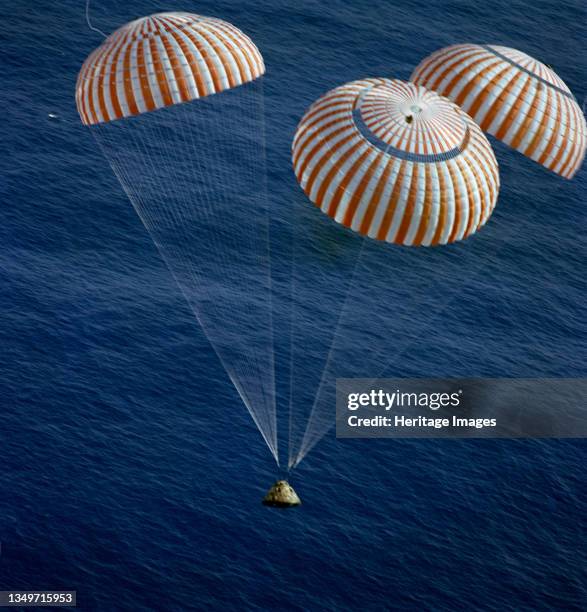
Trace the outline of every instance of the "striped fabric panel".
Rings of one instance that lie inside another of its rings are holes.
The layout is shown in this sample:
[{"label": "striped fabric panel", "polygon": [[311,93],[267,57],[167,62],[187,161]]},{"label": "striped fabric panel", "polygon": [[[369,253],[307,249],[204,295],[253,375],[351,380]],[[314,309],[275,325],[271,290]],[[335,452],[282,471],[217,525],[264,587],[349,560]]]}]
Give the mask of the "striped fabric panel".
[{"label": "striped fabric panel", "polygon": [[264,74],[265,68],[262,56],[252,40],[234,26],[219,19],[184,13],[171,12],[157,14],[134,21],[120,28],[107,38],[101,46],[91,53],[83,65],[78,77],[76,89],[76,104],[83,123],[89,125],[106,122],[143,113],[206,96],[252,81]]},{"label": "striped fabric panel", "polygon": [[299,123],[292,145],[293,168],[297,179],[309,199],[325,213],[341,224],[365,236],[402,245],[425,246],[444,244],[465,238],[485,224],[494,209],[499,189],[498,166],[489,142],[477,125],[458,106],[420,86],[389,79],[367,79],[349,83],[330,91],[312,105]]},{"label": "striped fabric panel", "polygon": [[522,52],[502,46],[463,44],[444,48],[424,59],[412,74],[412,80],[447,97],[460,106],[486,131],[537,162],[565,178],[572,178],[581,167],[587,146],[587,124],[580,108],[567,86],[552,69]]}]

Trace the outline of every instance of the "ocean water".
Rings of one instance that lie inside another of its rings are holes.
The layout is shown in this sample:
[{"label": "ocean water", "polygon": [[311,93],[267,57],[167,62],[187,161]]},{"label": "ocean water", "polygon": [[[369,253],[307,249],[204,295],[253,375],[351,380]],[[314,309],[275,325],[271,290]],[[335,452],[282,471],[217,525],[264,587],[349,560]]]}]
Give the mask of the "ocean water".
[{"label": "ocean water", "polygon": [[[76,589],[81,610],[287,609],[292,610],[581,610],[587,607],[586,447],[583,441],[445,441],[337,440],[329,432],[291,475],[305,505],[289,512],[274,512],[258,502],[276,475],[275,462],[92,137],[79,122],[74,103],[75,76],[85,57],[102,39],[86,27],[82,2],[1,1],[0,50],[3,154],[0,158],[0,399],[0,588],[5,589]],[[351,287],[348,330],[358,314],[372,314],[352,335],[357,356],[370,354],[372,341],[386,354],[365,374],[404,376],[585,376],[585,212],[587,169],[566,182],[492,139],[500,165],[502,188],[496,212],[479,235],[452,250],[415,253],[372,246],[360,258],[365,271]],[[268,164],[273,212],[276,348],[280,420],[287,409],[292,242],[306,203],[289,168],[289,147],[297,122],[309,104],[328,88],[365,75],[407,78],[420,59],[443,45],[468,41],[516,46],[552,65],[582,102],[586,96],[585,3],[509,2],[267,1],[170,2],[93,0],[93,23],[108,32],[135,17],[163,10],[185,10],[225,18],[254,38],[266,59],[265,97]],[[333,275],[306,292],[319,301],[318,288],[334,295],[357,243],[352,236],[324,228]],[[299,361],[293,382],[313,388],[323,346],[308,346],[307,365]],[[302,348],[312,326],[302,326],[292,342]],[[351,346],[344,335],[336,344],[341,361]],[[390,321],[382,339],[373,335],[382,320]],[[327,315],[314,326],[329,325]]]}]

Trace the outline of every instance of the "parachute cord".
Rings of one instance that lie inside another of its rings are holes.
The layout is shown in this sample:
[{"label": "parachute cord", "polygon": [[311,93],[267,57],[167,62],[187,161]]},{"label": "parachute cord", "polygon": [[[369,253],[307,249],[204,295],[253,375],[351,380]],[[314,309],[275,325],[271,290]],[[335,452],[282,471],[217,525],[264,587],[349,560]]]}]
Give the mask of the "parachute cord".
[{"label": "parachute cord", "polygon": [[[429,329],[450,306],[455,299],[468,287],[472,284],[484,268],[484,263],[481,258],[478,262],[473,261],[473,265],[468,271],[463,279],[464,283],[461,288],[438,304],[434,314],[430,319],[418,328],[416,333],[399,345],[391,357],[387,359],[384,348],[377,353],[376,357],[378,361],[379,355],[383,355],[383,366],[380,366],[374,378],[369,379],[371,384],[378,378],[385,378],[388,372],[411,347],[422,338],[425,331]],[[317,406],[320,400],[317,396],[312,409],[300,450],[294,460],[291,469],[295,469],[306,456],[331,429],[334,425],[331,421],[323,427],[321,431],[311,427],[310,421],[317,413],[325,408]],[[523,231],[536,218],[539,208],[535,207],[531,214],[524,219],[521,225],[512,224],[509,229],[502,232],[502,242],[507,244],[515,234]],[[412,304],[411,310],[415,313],[424,300],[421,298]],[[429,289],[437,285],[438,279],[431,281],[424,293],[428,293]],[[375,358],[370,360],[375,364]]]},{"label": "parachute cord", "polygon": [[295,457],[290,454],[288,466],[292,471],[299,464],[308,451],[306,449],[312,437],[312,430],[316,427],[317,411],[322,389],[327,379],[331,362],[335,353],[335,349],[339,334],[340,329],[355,280],[356,275],[360,265],[359,263],[363,253],[363,248],[367,241],[362,236],[360,246],[352,264],[352,269],[350,280],[347,285],[344,299],[337,317],[328,353],[323,368],[317,390],[312,407],[301,441],[300,446]]},{"label": "parachute cord", "polygon": [[100,33],[104,38],[107,38],[107,33],[106,35],[103,31],[96,27],[92,25],[89,12],[90,10],[90,0],[86,0],[86,6],[85,13],[87,24],[90,30]]},{"label": "parachute cord", "polygon": [[[239,176],[230,181],[225,148],[214,144],[202,129],[197,129],[187,103],[160,112],[148,122],[135,118],[132,124],[113,122],[96,128],[93,133],[172,274],[176,282],[278,464],[277,436],[271,331],[264,326],[269,303],[270,284],[263,271],[268,264],[264,257],[265,251],[256,228],[268,219],[266,215],[255,217],[255,223],[238,225],[237,232],[232,224],[217,222],[221,211],[230,212],[241,188],[245,193],[256,193],[262,165],[257,162],[251,148],[255,146],[256,124],[261,120],[258,110],[259,96],[251,96],[250,89],[218,98],[210,108],[210,100],[201,108],[200,126],[208,125],[222,135],[220,141],[225,142],[229,133],[233,138],[231,149],[241,161]],[[250,254],[249,284],[243,285],[243,278],[230,254]],[[239,320],[247,331],[250,342],[235,344],[230,334]],[[211,229],[196,241],[198,221]],[[266,195],[258,194],[264,213],[268,215]],[[187,128],[179,132],[172,130],[173,119]],[[221,122],[219,113],[226,104],[231,111]],[[205,257],[199,255],[198,245],[204,247]],[[233,323],[227,327],[220,322],[222,318]],[[196,181],[189,180],[194,174],[200,178]],[[172,230],[174,240],[168,239]],[[252,302],[257,306],[246,308]]]}]

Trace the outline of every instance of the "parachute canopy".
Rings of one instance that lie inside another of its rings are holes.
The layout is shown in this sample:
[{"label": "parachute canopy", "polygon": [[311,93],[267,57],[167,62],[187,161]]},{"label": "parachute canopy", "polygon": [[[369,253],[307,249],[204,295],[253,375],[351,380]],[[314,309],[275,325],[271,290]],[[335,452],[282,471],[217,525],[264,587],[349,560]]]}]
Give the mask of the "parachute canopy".
[{"label": "parachute canopy", "polygon": [[76,104],[83,123],[89,125],[106,122],[143,113],[217,93],[254,80],[265,73],[263,58],[252,40],[234,26],[220,19],[179,12],[167,12],[141,18],[122,26],[111,35],[87,58],[79,74],[76,89]]},{"label": "parachute canopy", "polygon": [[297,179],[307,196],[325,213],[340,223],[365,236],[403,245],[425,246],[443,244],[466,238],[485,223],[494,209],[499,189],[498,165],[489,142],[471,118],[452,102],[421,86],[398,80],[371,78],[352,82],[331,90],[312,105],[299,123],[292,146],[293,166]]},{"label": "parachute canopy", "polygon": [[569,88],[552,69],[524,53],[511,48],[493,45],[460,44],[441,49],[423,60],[412,74],[412,81],[446,96],[464,109],[484,130],[515,149],[565,178],[572,178],[582,164],[587,144],[587,126],[582,112]]}]

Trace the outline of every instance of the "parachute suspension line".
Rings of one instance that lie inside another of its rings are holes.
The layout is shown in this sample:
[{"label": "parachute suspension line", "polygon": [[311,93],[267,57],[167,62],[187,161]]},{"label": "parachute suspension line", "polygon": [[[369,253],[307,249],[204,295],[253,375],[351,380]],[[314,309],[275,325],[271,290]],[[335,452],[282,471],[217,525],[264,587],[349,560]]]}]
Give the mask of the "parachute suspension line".
[{"label": "parachute suspension line", "polygon": [[294,369],[295,365],[294,350],[294,336],[297,310],[294,305],[294,298],[296,294],[296,277],[295,273],[296,267],[297,239],[298,233],[294,230],[292,240],[292,258],[290,269],[291,286],[290,287],[290,303],[293,311],[290,315],[289,346],[289,394],[288,417],[288,461],[287,465],[288,473],[292,468],[292,452],[294,441],[294,410],[293,406],[294,384]]},{"label": "parachute suspension line", "polygon": [[[290,295],[290,301],[293,310],[290,317],[289,366],[289,395],[288,418],[288,461],[287,466],[288,472],[293,468],[292,461],[293,450],[295,445],[294,434],[294,425],[295,417],[294,413],[295,375],[295,369],[298,364],[295,353],[297,345],[296,330],[297,330],[300,318],[299,307],[297,307],[295,302],[298,288],[296,272],[301,258],[299,245],[300,235],[300,230],[294,226],[292,242],[291,280]],[[299,222],[296,226],[300,226]]]},{"label": "parachute suspension line", "polygon": [[[253,352],[250,376],[266,375],[265,384],[260,386],[260,391],[271,389],[271,397],[262,397],[257,401],[271,407],[262,428],[269,430],[277,461],[277,434],[274,389],[274,361],[271,316],[271,303],[269,262],[263,260],[263,253],[268,251],[268,218],[266,186],[264,182],[265,175],[262,171],[260,188],[255,193],[254,198],[250,203],[254,208],[261,211],[261,224],[260,233],[254,229],[240,234],[241,244],[236,243],[235,232],[227,231],[220,246],[221,251],[224,252],[226,240],[231,240],[234,244],[234,251],[238,253],[250,253],[254,255],[252,262],[253,267],[266,271],[260,278],[260,287],[266,300],[265,307],[267,331],[268,336],[263,358],[267,363],[261,363],[259,351]],[[236,121],[236,114],[228,113],[231,123],[228,132],[233,134],[244,128],[245,141],[238,140],[235,149],[240,169],[245,168],[248,183],[259,186],[258,160],[253,153],[256,148],[246,144],[255,143],[263,128],[262,103],[262,79],[247,87],[253,91],[243,96],[239,90],[231,93],[243,106],[242,113],[245,117],[257,118],[258,126],[249,121],[242,122]],[[261,141],[259,150],[262,157],[262,168],[265,156],[264,142]],[[227,260],[226,265],[232,274],[234,268],[233,262]],[[230,172],[226,171],[223,181],[228,182],[232,179]],[[239,284],[241,280],[236,273],[232,282]],[[228,199],[226,207],[233,207],[235,203]],[[224,169],[225,165],[220,159],[217,166]],[[224,119],[216,115],[217,125]],[[261,240],[264,233],[266,240]]]},{"label": "parachute suspension line", "polygon": [[[321,404],[321,388],[317,394],[307,426],[302,445],[292,465],[292,469],[296,467],[332,428],[333,424],[330,414],[320,417],[320,412],[324,410]],[[418,336],[407,338],[401,347],[394,352],[391,358],[385,358],[387,351],[382,347],[374,356],[369,358],[369,363],[375,364],[381,361],[385,362],[372,380],[383,377],[386,371],[408,350],[451,304],[458,294],[453,294],[446,298],[432,319],[419,327]],[[421,297],[412,304],[411,310],[415,312],[424,301],[429,292],[439,281],[435,279],[421,293]],[[474,268],[473,273],[479,272],[484,262],[480,262],[480,264]],[[333,342],[331,349],[331,355],[336,352]],[[466,279],[472,282],[476,274]],[[324,381],[326,375],[322,375]],[[343,318],[341,313],[341,323]]]},{"label": "parachute suspension line", "polygon": [[[261,433],[272,454],[279,466],[277,447],[273,444],[273,440],[266,435],[266,425],[260,422],[240,384],[238,379],[234,374],[231,367],[227,364],[216,348],[215,344],[210,343],[218,358],[246,407],[254,422]],[[207,338],[209,338],[205,324],[196,308],[192,304],[188,295],[179,281],[172,267],[169,263],[170,260],[169,255],[160,244],[154,241],[160,254],[165,262],[181,292],[188,303],[191,309]],[[151,235],[154,235],[153,226],[146,214],[133,202],[133,206],[144,225]],[[133,196],[131,191],[125,183],[124,174],[113,165],[113,169],[129,198],[133,201]]]},{"label": "parachute suspension line", "polygon": [[[370,358],[369,362],[374,364],[381,363],[380,368],[372,379],[374,381],[378,378],[385,378],[386,374],[411,347],[422,338],[423,334],[427,331],[450,306],[454,301],[479,275],[485,268],[486,262],[480,256],[478,261],[468,272],[459,290],[448,296],[439,304],[432,317],[419,326],[415,335],[411,335],[403,341],[389,358],[386,350],[382,348],[377,352],[374,358]],[[318,393],[312,411],[315,422],[313,438],[304,436],[304,443],[292,466],[293,470],[328,432],[334,426],[329,413],[327,422],[321,430],[317,415],[320,410],[319,401],[321,393]],[[531,223],[538,213],[539,209],[535,208],[519,222],[506,224],[500,230],[500,242],[507,243],[514,236],[518,234]],[[421,293],[420,299],[416,300],[410,308],[413,312],[417,312],[418,307],[422,304],[432,288],[440,281],[436,279],[431,281]],[[475,257],[474,251],[470,251],[470,257]],[[309,422],[306,431],[312,430]]]},{"label": "parachute suspension line", "polygon": [[[260,176],[261,184],[259,190],[251,204],[256,207],[261,207],[264,222],[259,233],[254,232],[247,234],[258,246],[251,251],[257,253],[257,265],[265,272],[263,281],[265,289],[270,349],[268,356],[269,362],[266,371],[269,376],[266,387],[272,389],[274,394],[270,401],[273,407],[271,418],[272,426],[272,432],[277,450],[277,419],[275,401],[275,370],[272,299],[270,224],[270,218],[266,172],[262,171]],[[257,148],[244,146],[239,151],[240,159],[247,159],[250,178],[251,182],[259,182],[259,173],[257,167],[259,160],[252,154],[253,150],[259,150],[261,157],[261,166],[265,171],[267,167],[265,123],[264,92],[263,79],[258,79],[250,86],[255,95],[243,96],[246,104],[245,113],[249,116],[258,118],[258,125],[254,125],[250,122],[245,124],[246,136],[250,142],[258,142]],[[263,253],[268,255],[264,262]]]},{"label": "parachute suspension line", "polygon": [[[265,233],[265,241],[267,252],[267,276],[269,309],[269,331],[271,342],[270,365],[271,387],[276,395],[275,370],[275,341],[273,316],[273,272],[271,234],[271,220],[267,171],[267,148],[264,85],[263,79],[258,79],[255,85],[259,89],[258,96],[260,118],[261,150],[262,162],[262,166],[265,170],[262,174],[262,193],[264,200],[266,224]],[[278,446],[278,436],[276,396],[274,396],[274,413],[275,435],[276,450]],[[254,160],[251,160],[251,167],[254,167]],[[278,467],[280,464],[279,457],[277,457]],[[254,135],[250,134],[252,140]]]},{"label": "parachute suspension line", "polygon": [[90,18],[90,0],[86,0],[85,15],[87,24],[90,30],[94,31],[100,34],[105,38],[107,38],[107,33],[106,35],[103,31],[96,27],[92,25]]},{"label": "parachute suspension line", "polygon": [[[359,267],[359,262],[363,253],[363,249],[367,239],[362,237],[358,253],[352,265],[352,271],[350,276],[350,280],[346,288],[343,304],[339,311],[324,367],[322,371],[320,380],[303,436],[300,447],[296,455],[291,454],[288,461],[289,469],[294,469],[308,452],[314,432],[318,401],[329,369],[334,350],[339,334],[340,326],[347,308],[348,299],[355,281],[356,274]],[[292,449],[290,445],[290,453]]]},{"label": "parachute suspension line", "polygon": [[[263,246],[268,258],[264,266],[261,255],[259,265],[266,270],[265,280],[267,289],[266,293],[267,299],[269,334],[271,345],[271,350],[269,354],[269,366],[268,373],[270,377],[268,384],[269,388],[273,389],[274,395],[272,399],[273,409],[272,421],[274,429],[273,433],[277,453],[278,443],[277,410],[276,403],[274,335],[273,312],[272,254],[271,235],[271,221],[269,197],[267,178],[267,149],[265,122],[264,84],[262,78],[254,82],[255,96],[246,97],[248,105],[246,112],[252,116],[256,113],[260,119],[257,130],[253,125],[248,125],[249,132],[247,136],[253,143],[258,137],[260,146],[261,164],[264,170],[261,174],[261,185],[260,194],[265,222],[259,237],[261,244],[260,253],[264,253]],[[244,157],[248,154],[251,180],[255,180],[254,174],[257,162],[251,154],[252,149],[245,147],[242,152]],[[276,464],[280,465],[278,456]],[[253,237],[258,237],[253,233]]]},{"label": "parachute suspension line", "polygon": [[[231,143],[239,169],[245,172],[244,177],[246,185],[258,187],[251,200],[252,214],[257,209],[261,228],[252,225],[250,231],[242,231],[238,234],[223,223],[218,234],[214,234],[222,261],[219,272],[230,280],[228,287],[242,285],[242,281],[232,259],[227,258],[227,250],[240,256],[250,253],[252,269],[266,270],[260,276],[260,289],[265,300],[267,346],[263,348],[263,356],[259,350],[242,354],[247,361],[248,375],[252,379],[265,375],[265,382],[258,387],[263,396],[255,398],[255,403],[271,407],[267,414],[256,415],[261,429],[269,432],[276,460],[278,461],[276,416],[274,389],[274,362],[269,261],[264,261],[263,252],[269,253],[267,196],[264,172],[259,173],[259,160],[253,151],[258,150],[261,156],[261,168],[265,168],[265,141],[258,136],[263,134],[263,99],[262,78],[242,88],[221,94],[227,99],[238,101],[239,113],[214,113],[214,133],[220,133],[224,124],[228,123],[225,132],[229,137],[241,131],[245,139],[232,139]],[[213,167],[220,171],[219,181],[226,185],[230,184],[234,177],[217,149],[213,147]],[[224,203],[221,208],[229,213],[238,205],[238,188],[233,194],[223,191]],[[200,132],[191,130],[192,151],[201,151],[203,143],[193,137]],[[233,301],[226,313],[227,318],[241,306],[237,296],[231,296]],[[186,123],[190,119],[187,106],[182,105]],[[206,169],[201,162],[202,156],[197,156],[201,173],[205,173]],[[210,202],[209,219],[214,217],[214,202]],[[271,388],[271,396],[267,397],[261,392]],[[238,115],[251,119],[247,121],[238,120]],[[247,214],[246,223],[250,221],[251,215]],[[262,145],[256,148],[250,144]],[[229,250],[226,245],[232,245]]]},{"label": "parachute suspension line", "polygon": [[330,219],[326,219],[316,207],[308,206],[306,202],[300,202],[299,217],[293,229],[292,261],[290,359],[288,443],[288,468],[293,469],[305,435],[304,425],[309,422],[317,391],[322,385],[325,371],[339,327],[342,309],[353,281],[359,255],[364,244],[362,237],[349,231],[342,236],[344,243],[343,248],[338,247],[341,229]]},{"label": "parachute suspension line", "polygon": [[[447,297],[442,303],[440,308],[436,310],[433,317],[422,326],[420,328],[417,336],[406,340],[385,364],[382,370],[377,374],[377,378],[383,377],[386,371],[395,364],[400,357],[417,341],[421,338],[422,334],[441,316],[457,297],[460,292],[457,292]],[[538,207],[534,207],[531,214],[524,217],[520,222],[508,224],[506,230],[501,230],[502,242],[508,242],[514,235],[523,234],[523,229],[530,224],[537,214],[539,209]],[[465,280],[469,283],[475,279],[482,270],[485,263],[481,257],[476,265],[470,272],[470,276]],[[419,300],[415,305],[414,309],[423,301]],[[464,289],[466,285],[463,285],[460,291]]]},{"label": "parachute suspension line", "polygon": [[[181,254],[177,254],[173,249],[169,249],[166,245],[162,245],[156,238],[157,234],[154,230],[154,224],[149,215],[145,212],[145,208],[138,205],[140,198],[135,199],[131,193],[130,196],[139,214],[145,225],[152,235],[165,261],[173,272],[173,256],[177,255],[181,257]],[[259,419],[251,407],[251,405],[246,395],[243,391],[238,379],[233,373],[232,369],[225,361],[221,355],[219,355],[220,360],[237,389],[255,422],[261,431],[275,457],[276,453],[273,449],[272,441],[266,437],[264,432],[267,431],[267,427]],[[197,310],[191,302],[182,285],[175,274],[174,275],[182,291],[190,304],[206,335],[210,338],[205,323],[200,316]],[[122,183],[124,180],[124,172],[118,173],[121,178]],[[168,250],[172,250],[172,257],[169,256]],[[127,182],[131,185],[133,184],[127,178]],[[171,194],[165,194],[168,198]],[[217,347],[212,343],[215,349]]]},{"label": "parachute suspension line", "polygon": [[[266,385],[273,390],[272,404],[273,408],[272,418],[273,434],[276,450],[278,437],[275,389],[275,368],[272,288],[272,268],[270,232],[270,214],[266,171],[260,173],[262,182],[259,196],[262,198],[262,208],[265,222],[258,237],[254,232],[251,237],[261,240],[261,247],[258,265],[265,269],[266,292],[270,345],[269,362],[267,371],[270,378]],[[248,105],[247,112],[254,116],[255,112],[261,120],[256,130],[253,125],[249,125],[248,137],[252,143],[259,137],[262,169],[266,170],[267,165],[265,121],[264,94],[263,79],[258,79],[253,85],[256,95],[246,98]],[[252,149],[245,147],[242,152],[244,158],[248,154],[251,180],[255,180],[255,167],[258,162],[251,154]],[[267,260],[264,264],[262,255],[263,251],[267,253]],[[256,200],[251,204],[257,204]],[[279,459],[276,460],[279,466]]]},{"label": "parachute suspension line", "polygon": [[[326,380],[329,364],[328,362],[323,372],[320,387],[316,395],[310,416],[308,420],[301,446],[299,451],[291,464],[293,470],[300,463],[333,426],[330,414],[320,416],[324,409],[321,403],[321,395],[323,384]],[[415,342],[420,338],[422,334],[446,309],[457,296],[453,294],[447,298],[433,318],[420,327],[417,338],[411,337],[405,341],[400,349],[395,351],[393,355],[372,380],[383,377],[387,369],[396,363],[399,358]],[[374,357],[369,358],[369,362],[377,363],[382,355],[388,352],[381,348]],[[412,305],[411,310],[416,311],[418,306],[424,302],[423,296]],[[329,352],[329,363],[336,351],[334,340]],[[426,296],[429,290],[435,284],[434,280],[421,295]],[[342,312],[338,322],[340,326],[344,318]],[[345,310],[348,301],[349,289],[345,303]]]},{"label": "parachute suspension line", "polygon": [[[255,142],[255,103],[235,90],[212,96],[223,101],[199,99],[197,109],[191,104],[181,104],[153,113],[146,119],[138,117],[91,129],[161,254],[276,460],[278,456],[273,363],[274,359],[270,307],[269,271],[262,269],[268,263],[263,257],[264,244],[259,242],[259,221],[267,227],[266,192],[258,188],[259,162],[250,146]],[[247,109],[246,117],[220,112],[228,103],[239,102],[237,110]],[[116,132],[122,132],[131,149],[128,155],[115,142]],[[247,190],[254,190],[256,208],[245,206]],[[234,177],[235,160],[245,171]],[[182,120],[172,129],[173,112]],[[226,152],[234,157],[227,166]],[[248,130],[243,141],[243,121]],[[243,338],[239,337],[240,328],[244,329]]]}]

